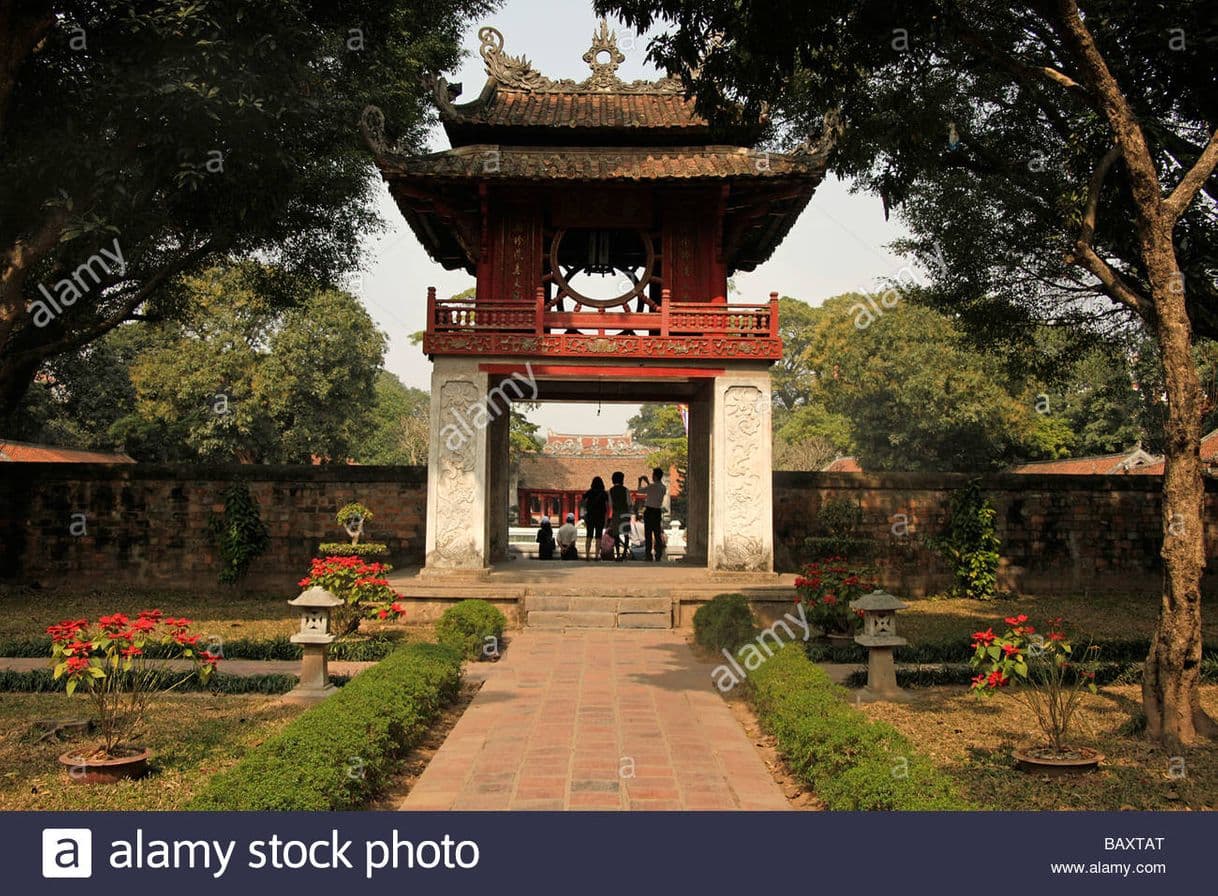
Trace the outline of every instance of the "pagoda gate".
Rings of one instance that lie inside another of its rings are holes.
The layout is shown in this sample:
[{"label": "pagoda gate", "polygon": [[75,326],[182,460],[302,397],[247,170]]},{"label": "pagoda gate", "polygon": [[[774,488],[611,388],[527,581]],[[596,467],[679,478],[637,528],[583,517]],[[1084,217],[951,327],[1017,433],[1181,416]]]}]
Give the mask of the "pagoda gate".
[{"label": "pagoda gate", "polygon": [[[770,572],[773,568],[770,365],[782,355],[776,293],[760,303],[728,302],[728,277],[765,262],[792,226],[825,173],[824,154],[810,150],[784,155],[756,150],[757,128],[714,133],[674,78],[624,83],[615,73],[624,58],[604,21],[584,56],[592,74],[583,82],[547,79],[524,58],[506,55],[502,34],[488,26],[479,31],[488,80],[474,101],[458,104],[462,86],[434,79],[434,98],[452,149],[428,155],[406,155],[386,144],[378,110],[365,112],[364,131],[401,212],[432,258],[447,269],[464,269],[477,279],[473,296],[444,300],[428,289],[424,350],[433,360],[425,573],[482,570],[507,555],[509,401],[683,402],[688,405],[687,556],[715,571]],[[625,471],[631,486],[642,470]]]}]

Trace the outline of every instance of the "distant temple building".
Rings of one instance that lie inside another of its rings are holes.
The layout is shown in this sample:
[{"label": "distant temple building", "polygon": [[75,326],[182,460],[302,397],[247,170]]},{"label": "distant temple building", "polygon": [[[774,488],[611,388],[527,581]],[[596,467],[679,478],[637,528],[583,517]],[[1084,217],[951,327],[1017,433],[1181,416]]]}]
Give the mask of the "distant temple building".
[{"label": "distant temple building", "polygon": [[[641,504],[644,495],[638,487],[640,477],[649,476],[652,468],[647,459],[653,448],[635,442],[630,432],[614,435],[563,434],[550,432],[540,453],[522,456],[516,485],[517,525],[534,526],[547,516],[555,523],[561,523],[569,512],[581,519],[580,502],[595,476],[600,476],[609,489],[613,472],[620,471],[625,474],[625,485],[632,491],[632,506]],[[670,498],[680,494],[679,476],[675,467],[668,471],[667,480]]]}]

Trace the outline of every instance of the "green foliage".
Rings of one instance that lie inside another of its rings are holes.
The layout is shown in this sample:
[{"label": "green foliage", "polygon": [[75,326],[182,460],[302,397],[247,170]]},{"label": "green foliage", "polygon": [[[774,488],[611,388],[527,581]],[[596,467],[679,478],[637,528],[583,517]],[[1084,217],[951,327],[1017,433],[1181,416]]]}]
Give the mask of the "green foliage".
[{"label": "green foliage", "polygon": [[997,575],[1000,559],[1000,543],[995,524],[996,511],[988,499],[984,497],[977,482],[973,481],[957,491],[951,497],[951,514],[946,535],[933,540],[932,545],[951,566],[955,582],[952,593],[956,596],[989,601],[997,596]]},{"label": "green foliage", "polygon": [[[294,689],[299,679],[292,674],[274,673],[247,675],[234,675],[218,672],[211,675],[206,684],[194,677],[183,682],[180,675],[154,673],[151,679],[153,688],[163,690],[173,686],[175,692],[205,691],[222,694],[282,694]],[[46,693],[62,691],[62,684],[54,679],[49,668],[25,671],[0,670],[0,692]],[[332,676],[335,685],[345,685],[347,676]]]},{"label": "green foliage", "polygon": [[473,660],[499,656],[503,632],[506,625],[506,619],[502,612],[483,599],[466,599],[446,610],[436,624],[436,638],[439,643],[459,652],[463,658]]},{"label": "green foliage", "polygon": [[695,611],[693,619],[694,636],[697,643],[704,647],[718,651],[725,649],[734,652],[757,636],[759,630],[747,598],[740,594],[720,594],[701,606]]},{"label": "green foliage", "polygon": [[400,649],[379,664],[359,674],[334,695],[298,716],[282,731],[256,747],[231,769],[218,775],[187,805],[187,809],[211,811],[329,811],[361,808],[388,783],[401,758],[418,745],[441,708],[456,698],[460,682],[460,659],[452,650],[432,644],[415,644]]},{"label": "green foliage", "polygon": [[216,544],[222,565],[218,580],[223,584],[234,584],[245,576],[251,563],[267,549],[270,540],[269,533],[261,518],[258,504],[245,483],[233,483],[224,490],[223,496],[225,508],[222,516],[211,518],[211,533]]},{"label": "green foliage", "polygon": [[847,704],[848,693],[805,657],[802,644],[787,644],[748,676],[749,689],[762,727],[776,738],[778,750],[798,778],[834,811],[943,811],[969,808],[958,796],[953,782],[915,749],[905,737],[886,723],[872,722]]},{"label": "green foliage", "polygon": [[389,548],[385,543],[365,542],[356,544],[346,543],[323,543],[319,545],[318,553],[325,556],[354,556],[365,557],[384,556],[389,553]]},{"label": "green foliage", "polygon": [[[48,0],[5,22],[6,46],[12,46],[3,78],[3,156],[0,160],[0,256],[22,259],[21,271],[6,266],[0,318],[15,325],[0,328],[0,414],[11,410],[45,358],[91,341],[122,320],[171,317],[183,308],[171,281],[231,257],[260,258],[329,284],[356,267],[369,231],[384,227],[377,210],[381,190],[357,124],[368,103],[383,108],[392,140],[421,150],[434,113],[422,75],[456,67],[468,29],[490,6],[480,0],[437,0],[425,3],[373,0],[201,3],[155,0],[133,4]],[[28,309],[43,282],[51,286],[118,238],[124,259],[86,299],[65,307],[52,326],[37,327]]]},{"label": "green foliage", "polygon": [[377,375],[374,383],[375,397],[371,413],[371,430],[356,448],[353,455],[354,459],[362,464],[407,465],[426,465],[429,444],[430,420],[430,395],[425,391],[405,386],[396,375],[382,369]]},{"label": "green foliage", "polygon": [[[209,641],[204,645],[221,654],[223,659],[262,660],[300,660],[302,653],[300,645],[292,643],[287,635],[271,638],[250,639],[244,638]],[[378,637],[340,639],[329,646],[330,659],[365,662],[378,661],[386,657],[405,641],[401,638]],[[37,638],[0,640],[0,657],[44,657],[50,649],[50,640],[47,636]],[[162,659],[174,656],[174,649],[151,642],[145,646],[145,653],[149,658]]]},{"label": "green foliage", "polygon": [[817,561],[840,557],[856,561],[868,559],[874,548],[871,540],[858,537],[857,531],[863,520],[863,510],[856,501],[845,497],[831,497],[822,504],[816,515],[816,530],[820,535],[805,539],[805,548],[809,550],[812,560]]}]

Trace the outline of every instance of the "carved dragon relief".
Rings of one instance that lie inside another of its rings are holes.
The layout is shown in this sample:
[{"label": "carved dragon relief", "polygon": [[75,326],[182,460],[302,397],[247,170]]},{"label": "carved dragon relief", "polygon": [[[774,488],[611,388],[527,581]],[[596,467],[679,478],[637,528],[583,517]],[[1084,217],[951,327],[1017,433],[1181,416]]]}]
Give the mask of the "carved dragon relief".
[{"label": "carved dragon relief", "polygon": [[488,76],[502,86],[530,92],[608,92],[642,94],[684,94],[684,86],[679,78],[667,77],[655,81],[639,80],[626,83],[617,77],[616,70],[626,57],[617,46],[616,34],[610,31],[606,20],[602,19],[598,30],[594,32],[591,47],[582,57],[592,71],[592,75],[582,83],[569,79],[554,80],[542,75],[524,55],[514,56],[504,53],[504,39],[502,33],[492,26],[485,26],[479,30],[480,50]]},{"label": "carved dragon relief", "polygon": [[429,566],[458,567],[480,566],[481,562],[471,530],[479,521],[476,511],[478,488],[476,439],[465,434],[462,424],[468,409],[476,405],[480,395],[477,386],[469,381],[452,381],[441,386],[439,415],[441,448],[438,463],[438,473],[435,546],[427,561]]},{"label": "carved dragon relief", "polygon": [[760,406],[763,396],[761,390],[753,386],[730,386],[724,394],[725,437],[726,447],[724,493],[726,497],[725,532],[721,552],[725,568],[748,571],[768,569],[770,561],[769,551],[763,539],[751,534],[759,531],[762,521],[758,496],[763,483],[754,461],[755,455],[754,446],[764,423]]}]

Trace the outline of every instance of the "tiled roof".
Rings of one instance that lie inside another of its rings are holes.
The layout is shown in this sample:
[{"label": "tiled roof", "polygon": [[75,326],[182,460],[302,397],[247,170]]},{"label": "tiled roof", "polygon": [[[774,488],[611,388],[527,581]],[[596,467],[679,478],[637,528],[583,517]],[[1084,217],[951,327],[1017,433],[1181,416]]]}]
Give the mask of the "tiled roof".
[{"label": "tiled roof", "polygon": [[66,448],[55,446],[4,440],[0,440],[0,462],[37,462],[135,464],[134,459],[124,453],[113,453]]},{"label": "tiled roof", "polygon": [[640,476],[649,475],[651,471],[646,462],[646,455],[633,460],[629,458],[585,457],[546,455],[526,455],[521,458],[518,488],[545,489],[563,491],[583,491],[588,489],[594,476],[600,476],[608,488],[612,472],[619,469],[624,472],[627,486],[633,488]]},{"label": "tiled roof", "polygon": [[[1200,452],[1200,457],[1203,465],[1211,475],[1218,475],[1218,430],[1214,430],[1202,438]],[[1165,463],[1162,459],[1154,463],[1137,469],[1132,472],[1150,475],[1162,475],[1165,471]]]},{"label": "tiled roof", "polygon": [[588,128],[597,129],[682,129],[707,130],[708,122],[696,113],[693,100],[677,94],[582,92],[547,93],[505,89],[500,86],[488,100],[450,107],[442,116],[446,124],[452,122],[500,127]]},{"label": "tiled roof", "polygon": [[862,473],[863,469],[857,458],[850,456],[837,458],[824,468],[824,472],[835,472]]},{"label": "tiled roof", "polygon": [[1124,453],[1035,462],[1018,465],[1012,468],[1010,472],[1024,474],[1110,475],[1131,473],[1138,474],[1147,474],[1152,472],[1151,468],[1158,459],[1139,449]]},{"label": "tiled roof", "polygon": [[413,157],[390,157],[380,161],[386,176],[505,180],[582,180],[645,181],[736,178],[763,179],[795,178],[818,182],[824,173],[824,159],[818,156],[787,154],[768,154],[735,146],[618,148],[505,146],[490,144],[475,144],[428,155]]}]

